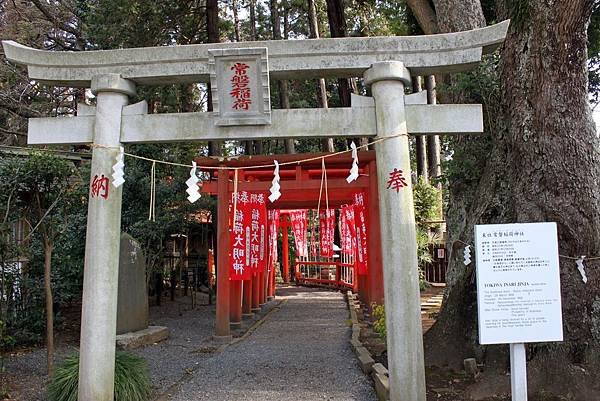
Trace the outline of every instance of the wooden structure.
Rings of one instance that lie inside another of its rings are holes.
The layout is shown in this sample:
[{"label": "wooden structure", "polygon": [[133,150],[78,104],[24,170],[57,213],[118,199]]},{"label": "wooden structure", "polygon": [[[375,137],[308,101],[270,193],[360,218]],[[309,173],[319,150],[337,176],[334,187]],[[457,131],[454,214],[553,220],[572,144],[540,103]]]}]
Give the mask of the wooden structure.
[{"label": "wooden structure", "polygon": [[[257,156],[245,156],[226,161],[209,158],[196,159],[197,165],[208,166],[223,166],[239,168],[237,190],[268,193],[273,175],[273,161],[277,160],[280,164],[314,158],[313,161],[296,164],[285,164],[280,167],[281,198],[273,203],[268,202],[267,207],[271,209],[316,209],[321,190],[322,158],[325,154],[297,154],[291,155]],[[358,152],[360,177],[349,185],[346,180],[352,161],[350,153],[325,157],[328,191],[328,200],[330,208],[338,208],[345,204],[351,204],[355,192],[363,191],[367,194],[368,204],[369,273],[365,276],[358,276],[353,288],[365,303],[377,302],[383,304],[383,277],[381,259],[381,249],[379,211],[375,153],[371,151]],[[230,199],[234,190],[233,173],[230,169],[226,174],[215,170],[210,181],[202,183],[202,192],[218,196],[218,236],[226,238],[217,249],[217,325],[228,325],[232,322],[237,323],[241,319],[243,299],[250,296],[251,290],[257,300],[251,306],[256,309],[266,302],[267,296],[274,296],[274,271],[268,279],[258,275],[250,283],[244,282],[244,286],[240,288],[239,282],[229,281],[226,273],[229,267],[229,243],[228,238],[229,204],[221,199]],[[284,282],[290,271],[284,244],[282,254]],[[286,227],[287,215],[282,211],[282,228]],[[269,167],[244,169],[246,166],[269,165]],[[342,267],[348,267],[340,265],[340,283],[342,278]]]}]

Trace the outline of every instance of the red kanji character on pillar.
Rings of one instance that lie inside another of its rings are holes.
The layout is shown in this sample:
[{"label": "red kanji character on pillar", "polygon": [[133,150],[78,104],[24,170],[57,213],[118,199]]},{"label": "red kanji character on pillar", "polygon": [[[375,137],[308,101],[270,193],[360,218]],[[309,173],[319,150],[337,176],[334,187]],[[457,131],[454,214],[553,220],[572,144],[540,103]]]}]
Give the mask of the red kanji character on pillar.
[{"label": "red kanji character on pillar", "polygon": [[101,176],[95,175],[92,181],[91,190],[91,196],[94,197],[100,196],[104,198],[104,199],[108,199],[109,189],[109,178],[102,175]]},{"label": "red kanji character on pillar", "polygon": [[398,193],[401,187],[402,188],[408,185],[403,174],[402,170],[400,170],[396,168],[394,168],[393,172],[389,173],[390,179],[389,177],[387,188],[390,189],[395,189]]}]

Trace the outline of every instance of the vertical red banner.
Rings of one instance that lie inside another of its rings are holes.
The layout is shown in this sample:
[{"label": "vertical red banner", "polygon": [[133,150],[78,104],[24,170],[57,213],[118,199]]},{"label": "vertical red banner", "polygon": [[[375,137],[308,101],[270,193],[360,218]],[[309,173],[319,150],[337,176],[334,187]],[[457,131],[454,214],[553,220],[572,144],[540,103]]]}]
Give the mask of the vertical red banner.
[{"label": "vertical red banner", "polygon": [[290,212],[290,218],[294,235],[296,247],[296,257],[308,257],[307,225],[307,218],[308,220],[307,210],[294,210]]},{"label": "vertical red banner", "polygon": [[320,211],[319,215],[320,229],[319,227],[320,241],[320,252],[321,256],[326,257],[333,257],[333,247],[335,224],[335,209],[326,209]]},{"label": "vertical red banner", "polygon": [[341,245],[342,253],[346,255],[353,256],[355,255],[356,247],[356,232],[354,212],[354,205],[346,205],[341,208],[340,219],[341,217]]},{"label": "vertical red banner", "polygon": [[367,247],[368,243],[367,232],[367,214],[366,207],[367,205],[365,193],[359,192],[354,195],[354,215],[356,231],[356,264],[358,268],[358,275],[364,275],[368,274],[368,256]]},{"label": "vertical red banner", "polygon": [[252,273],[264,271],[267,261],[267,216],[265,199],[265,195],[261,193],[258,194],[245,191],[237,192],[237,202],[233,198],[230,209],[234,215],[232,219],[230,239],[231,248],[230,261],[230,280],[247,280],[251,278]]},{"label": "vertical red banner", "polygon": [[265,195],[261,193],[250,193],[251,217],[251,256],[250,258],[251,268],[253,272],[264,272],[266,267],[267,259],[266,249],[267,243],[267,213],[265,199]]},{"label": "vertical red banner", "polygon": [[274,265],[278,258],[278,252],[277,248],[278,234],[280,223],[280,210],[268,210],[268,232],[269,254],[269,268],[272,269]]}]

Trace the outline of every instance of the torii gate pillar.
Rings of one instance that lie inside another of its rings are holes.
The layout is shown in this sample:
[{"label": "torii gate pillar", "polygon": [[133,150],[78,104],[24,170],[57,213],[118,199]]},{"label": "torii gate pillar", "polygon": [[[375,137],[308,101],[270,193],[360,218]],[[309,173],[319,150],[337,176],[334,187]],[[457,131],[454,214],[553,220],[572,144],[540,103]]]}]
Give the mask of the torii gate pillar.
[{"label": "torii gate pillar", "polygon": [[390,380],[390,400],[425,401],[426,397],[422,331],[420,313],[416,234],[413,197],[410,185],[398,190],[388,188],[389,172],[395,168],[402,171],[407,180],[411,178],[409,146],[405,109],[404,88],[411,83],[410,73],[401,61],[377,62],[364,73],[365,83],[370,86],[375,103],[377,139],[393,137],[383,142],[376,143],[377,170],[383,268],[387,339],[388,361]]},{"label": "torii gate pillar", "polygon": [[122,187],[115,188],[106,175],[111,169],[119,152],[120,143],[122,110],[128,102],[128,96],[135,95],[135,85],[131,82],[121,78],[119,74],[108,74],[93,77],[91,88],[97,97],[96,114],[93,136],[93,153],[91,171],[84,270],[79,372],[78,401],[114,401],[114,377],[119,257],[122,194]]}]

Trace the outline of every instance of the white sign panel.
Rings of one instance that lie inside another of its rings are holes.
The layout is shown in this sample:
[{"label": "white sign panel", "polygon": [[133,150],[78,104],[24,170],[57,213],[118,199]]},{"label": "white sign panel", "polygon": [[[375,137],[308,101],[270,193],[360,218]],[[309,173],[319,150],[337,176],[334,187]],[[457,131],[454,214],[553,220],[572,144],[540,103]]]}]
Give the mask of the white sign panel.
[{"label": "white sign panel", "polygon": [[267,48],[239,48],[237,49],[215,49],[209,51],[209,64],[211,80],[211,88],[213,111],[219,114],[219,119],[216,124],[221,126],[242,125],[262,125],[271,123]]},{"label": "white sign panel", "polygon": [[479,340],[481,344],[520,343],[533,342],[562,341],[563,337],[560,286],[558,254],[557,231],[555,223],[530,223],[522,224],[480,225],[475,226],[479,331]]}]

